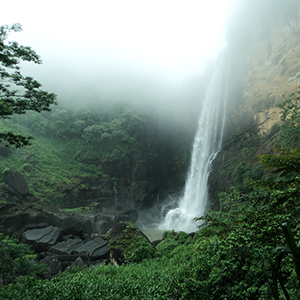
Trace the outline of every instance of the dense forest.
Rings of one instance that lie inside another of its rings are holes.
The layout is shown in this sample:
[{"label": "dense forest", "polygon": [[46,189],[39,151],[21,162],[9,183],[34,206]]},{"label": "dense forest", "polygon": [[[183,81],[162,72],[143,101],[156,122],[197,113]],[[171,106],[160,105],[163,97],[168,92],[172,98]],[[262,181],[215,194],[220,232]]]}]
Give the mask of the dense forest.
[{"label": "dense forest", "polygon": [[[81,204],[87,206],[93,201],[99,201],[111,198],[114,182],[118,183],[118,191],[120,204],[139,207],[136,199],[140,199],[141,206],[149,206],[152,196],[173,190],[169,187],[182,186],[189,161],[190,145],[193,138],[196,120],[188,122],[180,122],[171,118],[166,122],[161,117],[137,108],[127,103],[116,103],[112,104],[103,102],[98,107],[88,108],[72,109],[56,107],[50,112],[38,114],[34,112],[1,121],[1,127],[28,136],[34,136],[31,146],[19,149],[7,148],[3,144],[2,149],[1,163],[2,173],[8,168],[13,168],[21,172],[28,182],[30,191],[39,199],[63,207],[71,207],[78,206],[79,201],[85,199]],[[140,198],[137,193],[147,194],[149,198]],[[71,193],[62,193],[68,185]],[[140,189],[133,190],[138,183]]]}]

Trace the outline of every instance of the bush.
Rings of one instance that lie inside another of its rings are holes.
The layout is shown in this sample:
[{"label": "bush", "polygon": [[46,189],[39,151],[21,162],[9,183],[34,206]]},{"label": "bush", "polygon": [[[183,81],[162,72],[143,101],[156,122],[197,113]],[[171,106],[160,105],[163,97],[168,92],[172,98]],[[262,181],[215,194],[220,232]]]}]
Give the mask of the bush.
[{"label": "bush", "polygon": [[153,258],[155,255],[155,249],[147,239],[146,239],[135,225],[129,222],[124,222],[126,223],[120,224],[120,231],[116,236],[113,231],[109,231],[106,237],[109,241],[109,244],[112,252],[117,254],[121,258],[120,263],[139,263],[145,259]]},{"label": "bush", "polygon": [[29,245],[19,243],[17,239],[7,236],[0,234],[0,269],[2,280],[4,285],[13,282],[15,282],[18,277],[22,275],[29,275],[33,276],[45,273],[47,270],[45,266],[46,265],[33,263],[33,259],[36,257],[32,249],[30,249]]}]

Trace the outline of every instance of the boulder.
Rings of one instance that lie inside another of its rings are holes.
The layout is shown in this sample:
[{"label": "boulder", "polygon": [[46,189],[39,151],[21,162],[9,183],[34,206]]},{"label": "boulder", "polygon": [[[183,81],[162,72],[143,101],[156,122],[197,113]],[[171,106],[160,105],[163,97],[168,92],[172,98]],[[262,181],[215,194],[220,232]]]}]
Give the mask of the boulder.
[{"label": "boulder", "polygon": [[96,249],[93,253],[91,258],[93,259],[91,260],[96,260],[106,258],[104,257],[108,257],[110,250],[110,246],[109,248],[108,242],[106,245]]},{"label": "boulder", "polygon": [[143,259],[153,257],[156,250],[154,246],[152,246],[149,240],[142,231],[139,230],[138,227],[131,223],[127,222],[120,222],[112,228],[107,232],[106,236],[109,241],[110,251],[110,262],[116,265],[121,265],[124,263],[141,262]]},{"label": "boulder", "polygon": [[29,193],[28,185],[27,185],[26,181],[21,173],[12,169],[8,170],[6,170],[3,175],[3,182],[5,183],[12,188],[14,192],[21,195],[22,197],[26,197]]},{"label": "boulder", "polygon": [[12,153],[12,147],[9,147],[9,144],[5,142],[1,142],[0,145],[0,155],[4,157],[6,157]]},{"label": "boulder", "polygon": [[76,249],[80,247],[84,244],[82,240],[80,239],[69,239],[69,240],[61,242],[51,247],[48,251],[50,253],[63,255],[64,254],[73,254]]},{"label": "boulder", "polygon": [[56,243],[61,233],[61,231],[58,227],[48,226],[49,227],[42,228],[38,228],[30,229],[25,231],[22,238],[22,242],[32,245],[32,248],[37,252],[41,252],[46,250]]},{"label": "boulder", "polygon": [[93,233],[105,233],[116,224],[115,217],[114,215],[109,215],[97,214],[95,217],[93,227]]},{"label": "boulder", "polygon": [[72,263],[70,267],[72,268],[76,268],[83,269],[86,265],[82,259],[81,257],[77,257],[77,259]]},{"label": "boulder", "polygon": [[99,259],[109,253],[110,247],[109,249],[108,242],[100,237],[98,237],[94,239],[87,242],[83,245],[75,250],[75,253],[79,253],[83,252],[87,253],[89,257],[93,260]]}]

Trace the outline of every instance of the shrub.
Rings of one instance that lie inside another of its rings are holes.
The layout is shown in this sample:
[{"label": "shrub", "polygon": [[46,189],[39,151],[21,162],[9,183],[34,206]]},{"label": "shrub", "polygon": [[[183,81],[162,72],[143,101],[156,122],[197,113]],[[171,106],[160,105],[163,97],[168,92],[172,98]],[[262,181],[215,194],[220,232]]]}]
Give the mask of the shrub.
[{"label": "shrub", "polygon": [[14,282],[19,276],[24,275],[36,275],[45,273],[46,269],[45,265],[33,263],[33,259],[36,257],[32,249],[30,249],[29,245],[19,243],[17,239],[7,236],[0,234],[0,270],[3,284]]},{"label": "shrub", "polygon": [[145,259],[149,258],[153,258],[155,254],[155,249],[147,239],[140,231],[135,225],[129,222],[121,223],[118,224],[120,227],[117,234],[112,230],[108,232],[106,237],[109,241],[109,244],[112,252],[117,254],[121,258],[119,263],[139,263]]}]

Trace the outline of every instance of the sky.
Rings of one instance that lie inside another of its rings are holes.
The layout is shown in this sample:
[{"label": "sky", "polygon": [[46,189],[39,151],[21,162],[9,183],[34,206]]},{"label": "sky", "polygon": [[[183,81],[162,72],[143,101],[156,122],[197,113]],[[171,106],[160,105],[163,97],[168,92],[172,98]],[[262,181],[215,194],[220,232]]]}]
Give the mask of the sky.
[{"label": "sky", "polygon": [[234,0],[98,0],[75,1],[63,0],[42,1],[38,0],[16,0],[1,2],[1,25],[19,23],[23,26],[23,32],[11,34],[10,39],[18,41],[21,45],[30,46],[41,56],[44,66],[29,70],[46,82],[46,85],[61,88],[64,84],[66,89],[72,89],[72,85],[88,85],[92,82],[96,90],[102,83],[110,89],[123,89],[119,86],[129,86],[128,82],[147,85],[148,82],[162,80],[176,85],[194,75],[203,73],[207,62],[217,57],[220,50],[225,47],[224,32],[225,17]]}]

